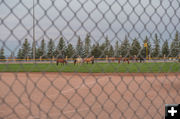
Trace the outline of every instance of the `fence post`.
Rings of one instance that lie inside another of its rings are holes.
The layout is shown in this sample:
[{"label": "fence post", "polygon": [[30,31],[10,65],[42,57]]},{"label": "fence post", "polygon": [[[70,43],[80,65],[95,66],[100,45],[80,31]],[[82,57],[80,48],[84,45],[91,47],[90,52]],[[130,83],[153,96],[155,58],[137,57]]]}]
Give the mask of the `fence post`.
[{"label": "fence post", "polygon": [[27,56],[27,60],[25,61],[29,61],[29,56]]},{"label": "fence post", "polygon": [[54,55],[52,58],[52,63],[54,60]]},{"label": "fence post", "polygon": [[42,59],[42,56],[40,56],[40,63]]},{"label": "fence post", "polygon": [[106,60],[108,63],[108,55],[106,55]]},{"label": "fence post", "polygon": [[14,62],[16,62],[16,58],[12,58],[14,59]]},{"label": "fence post", "polygon": [[66,60],[67,62],[68,58],[66,55]]}]

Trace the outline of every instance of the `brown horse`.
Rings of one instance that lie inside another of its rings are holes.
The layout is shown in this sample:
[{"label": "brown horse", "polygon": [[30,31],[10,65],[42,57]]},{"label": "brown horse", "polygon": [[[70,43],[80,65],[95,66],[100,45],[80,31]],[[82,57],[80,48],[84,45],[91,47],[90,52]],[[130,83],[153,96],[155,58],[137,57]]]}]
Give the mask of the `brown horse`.
[{"label": "brown horse", "polygon": [[118,63],[120,63],[122,60],[125,64],[126,61],[129,65],[130,61],[129,63],[129,58],[124,57],[126,58],[120,57],[118,58],[116,59],[118,59]]},{"label": "brown horse", "polygon": [[112,62],[110,61],[115,62],[116,58],[114,57],[109,57],[108,60],[108,62]]},{"label": "brown horse", "polygon": [[87,64],[91,62],[93,65],[94,63],[94,56],[89,57],[91,58],[84,58],[83,62],[86,62]]},{"label": "brown horse", "polygon": [[129,57],[129,60],[133,62],[138,62],[138,58],[136,56],[132,57],[133,56]]},{"label": "brown horse", "polygon": [[144,62],[144,58],[140,56],[139,57],[135,56],[136,57],[130,57],[129,60],[137,62],[139,61],[140,63]]},{"label": "brown horse", "polygon": [[63,63],[63,65],[68,63],[67,62],[65,59],[59,58],[61,59],[57,59],[56,62],[57,67],[60,62],[62,66]]}]

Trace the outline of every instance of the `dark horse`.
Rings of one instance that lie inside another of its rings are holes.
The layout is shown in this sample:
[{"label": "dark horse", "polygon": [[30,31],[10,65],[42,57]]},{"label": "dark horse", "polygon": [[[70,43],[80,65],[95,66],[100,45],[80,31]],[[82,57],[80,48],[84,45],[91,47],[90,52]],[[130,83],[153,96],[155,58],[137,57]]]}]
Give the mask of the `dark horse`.
[{"label": "dark horse", "polygon": [[56,60],[56,63],[57,67],[59,63],[64,64],[62,65],[67,64],[67,61],[65,59],[59,58]]},{"label": "dark horse", "polygon": [[140,62],[140,63],[144,62],[144,58],[140,56],[139,58]]},{"label": "dark horse", "polygon": [[138,59],[140,63],[144,62],[144,58],[140,56],[138,57],[134,56],[136,57],[129,57],[129,60],[132,61],[138,62]]},{"label": "dark horse", "polygon": [[138,62],[139,59],[140,61],[140,63],[144,61],[144,60],[141,56],[137,57],[136,56],[132,57],[133,56],[129,57],[129,60],[133,62]]}]

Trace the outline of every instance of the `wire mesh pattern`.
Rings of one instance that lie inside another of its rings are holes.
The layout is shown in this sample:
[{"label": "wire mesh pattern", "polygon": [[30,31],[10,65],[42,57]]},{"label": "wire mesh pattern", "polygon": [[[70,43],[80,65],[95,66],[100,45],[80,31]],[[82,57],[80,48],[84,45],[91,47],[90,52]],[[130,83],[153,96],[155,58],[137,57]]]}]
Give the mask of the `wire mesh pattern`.
[{"label": "wire mesh pattern", "polygon": [[[17,72],[11,73],[0,73],[0,119],[58,119],[78,119],[82,118],[115,119],[142,119],[164,119],[164,107],[166,103],[180,103],[180,92],[179,87],[180,81],[180,73],[144,74],[129,73],[129,69],[126,67],[127,74],[116,73],[114,74],[105,74],[103,68],[99,66],[103,73],[98,74],[91,73],[91,69],[88,73],[76,73],[76,69],[73,73],[64,73],[60,72],[50,73],[44,72],[34,73],[30,72],[22,73]],[[124,37],[128,37],[131,43],[136,37],[142,44],[146,36],[150,39],[154,39],[154,35],[158,33],[161,45],[166,40],[170,41],[174,39],[175,34],[180,30],[180,2],[177,0],[162,0],[158,1],[142,0],[60,0],[34,0],[33,6],[33,0],[29,1],[25,0],[0,0],[0,46],[6,49],[8,54],[15,55],[25,39],[29,39],[32,44],[34,36],[37,48],[41,39],[52,39],[56,42],[62,36],[66,42],[75,44],[79,36],[84,39],[88,33],[93,43],[102,43],[107,36],[114,45],[116,41],[123,42]],[[102,51],[98,58],[104,58],[105,51]],[[33,15],[34,17],[34,24],[35,34],[33,34]],[[115,68],[110,62],[107,66]],[[50,68],[51,64],[47,64],[47,69]],[[37,63],[33,68],[39,68]],[[136,69],[141,69],[138,64]],[[152,70],[154,65],[148,69]],[[24,68],[20,62],[21,68]],[[158,71],[162,70],[160,66]],[[161,56],[158,53],[157,57]],[[172,65],[169,70],[174,66]],[[125,57],[129,54],[127,53]]]}]

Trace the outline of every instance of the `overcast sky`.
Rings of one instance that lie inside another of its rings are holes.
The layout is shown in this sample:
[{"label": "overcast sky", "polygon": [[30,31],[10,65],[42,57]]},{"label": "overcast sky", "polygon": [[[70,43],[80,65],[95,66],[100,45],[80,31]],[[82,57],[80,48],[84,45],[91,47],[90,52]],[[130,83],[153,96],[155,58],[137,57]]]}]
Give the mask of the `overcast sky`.
[{"label": "overcast sky", "polygon": [[[79,35],[83,41],[87,33],[90,33],[92,40],[102,43],[107,35],[113,44],[118,40],[120,42],[124,40],[126,34],[131,42],[135,37],[140,41],[144,40],[146,34],[151,40],[154,38],[154,34],[157,33],[162,44],[163,40],[172,40],[176,31],[180,31],[180,0],[129,0],[127,3],[127,0],[35,0],[35,4],[36,34],[35,36],[37,41],[42,40],[43,37],[47,41],[51,38],[57,41],[62,35],[65,40],[70,42],[75,45]],[[23,43],[26,37],[32,43],[32,28],[33,24],[32,13],[33,0],[18,0],[0,0],[0,46],[4,46],[6,51],[6,55],[8,55],[13,51],[17,51],[20,46],[20,43]]]}]

